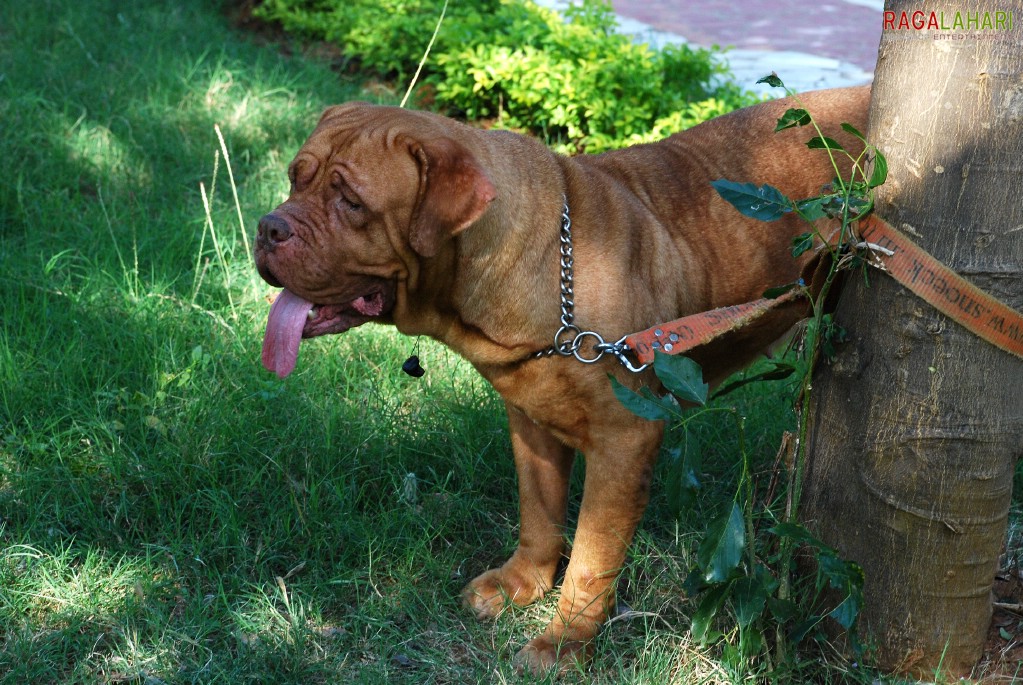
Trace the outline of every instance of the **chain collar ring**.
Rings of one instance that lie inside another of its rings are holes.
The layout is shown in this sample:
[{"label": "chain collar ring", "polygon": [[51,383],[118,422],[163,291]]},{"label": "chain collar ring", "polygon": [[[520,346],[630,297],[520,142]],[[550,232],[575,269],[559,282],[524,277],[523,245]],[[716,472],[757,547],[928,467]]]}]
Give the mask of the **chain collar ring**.
[{"label": "chain collar ring", "polygon": [[[626,344],[624,336],[616,342],[608,342],[598,333],[591,331],[584,331],[574,323],[574,259],[569,209],[566,198],[564,202],[559,240],[560,244],[560,273],[561,325],[554,337],[554,344],[550,347],[535,353],[533,358],[543,358],[555,355],[570,356],[585,364],[592,364],[601,360],[609,352],[630,372],[638,373],[646,369],[650,364],[635,365],[625,354],[629,348]],[[588,338],[594,338],[589,357],[583,352],[582,343]]]}]

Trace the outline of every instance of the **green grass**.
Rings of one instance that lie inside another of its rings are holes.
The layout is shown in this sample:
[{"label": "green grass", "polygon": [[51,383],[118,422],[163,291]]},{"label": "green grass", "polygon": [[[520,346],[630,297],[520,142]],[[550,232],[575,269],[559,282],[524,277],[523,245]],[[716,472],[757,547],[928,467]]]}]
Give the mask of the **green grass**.
[{"label": "green grass", "polygon": [[[0,683],[486,683],[513,680],[509,657],[552,615],[553,599],[490,624],[478,624],[458,604],[463,583],[511,553],[517,532],[514,478],[500,402],[466,364],[436,345],[422,343],[427,376],[416,382],[397,371],[414,342],[377,326],[305,344],[297,373],[282,383],[260,368],[259,351],[269,289],[250,265],[249,240],[255,220],[286,193],[285,167],[325,105],[354,97],[374,99],[312,58],[290,57],[234,31],[208,3],[97,0],[0,1],[0,147],[4,159],[0,205]],[[709,416],[698,428],[707,446],[707,495],[681,522],[672,518],[664,489],[659,487],[624,574],[621,599],[635,612],[613,622],[599,637],[599,656],[590,672],[567,681],[601,683],[749,683],[750,673],[729,668],[716,649],[692,644],[687,631],[692,604],[681,591],[699,532],[735,488],[737,439],[727,416]],[[750,447],[766,481],[782,429],[794,423],[783,385],[746,389],[735,401],[749,420]],[[835,658],[820,666],[812,655],[795,664],[789,682],[870,682]],[[236,207],[215,125],[223,132],[240,201]]]}]

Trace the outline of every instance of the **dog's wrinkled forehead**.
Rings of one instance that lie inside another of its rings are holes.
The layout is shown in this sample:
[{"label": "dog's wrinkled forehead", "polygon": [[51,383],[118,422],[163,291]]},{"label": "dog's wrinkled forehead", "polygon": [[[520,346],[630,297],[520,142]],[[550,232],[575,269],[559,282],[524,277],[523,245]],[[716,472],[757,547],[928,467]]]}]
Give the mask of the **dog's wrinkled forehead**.
[{"label": "dog's wrinkled forehead", "polygon": [[442,134],[435,116],[425,113],[387,106],[381,106],[358,102],[331,107],[324,112],[306,145],[342,150],[360,147],[367,144],[388,149],[407,143],[410,139],[429,138]]},{"label": "dog's wrinkled forehead", "polygon": [[381,119],[381,114],[385,112],[396,108],[377,106],[369,103],[356,101],[328,107],[321,115],[317,126],[317,130],[327,127],[347,126],[360,128],[364,128],[373,122]]},{"label": "dog's wrinkled forehead", "polygon": [[391,173],[401,173],[395,167],[396,163],[411,162],[410,145],[423,135],[429,136],[433,127],[429,116],[394,107],[380,106],[357,102],[331,107],[324,112],[314,130],[294,159],[289,170],[289,176],[299,187],[310,182],[327,166],[341,166],[354,176],[360,175],[359,170],[366,172],[376,169],[386,168]]}]

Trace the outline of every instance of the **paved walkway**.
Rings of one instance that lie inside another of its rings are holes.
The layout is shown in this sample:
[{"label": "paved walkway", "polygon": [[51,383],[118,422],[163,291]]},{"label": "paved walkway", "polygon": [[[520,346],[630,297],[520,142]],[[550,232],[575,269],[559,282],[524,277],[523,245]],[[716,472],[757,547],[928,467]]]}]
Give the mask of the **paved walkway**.
[{"label": "paved walkway", "polygon": [[872,78],[882,26],[883,0],[821,0],[815,4],[802,0],[688,0],[611,0],[625,32],[650,36],[654,43],[671,42],[683,39],[694,45],[732,47],[727,56],[734,73],[743,85],[775,70],[791,88],[803,90],[869,82]]},{"label": "paved walkway", "polygon": [[[740,84],[762,92],[773,91],[767,87],[754,85],[757,79],[774,71],[791,87],[798,91],[871,82],[882,26],[883,0],[818,0],[812,4],[802,0],[611,0],[623,30],[655,45],[684,42],[694,45],[730,47],[725,57]],[[569,0],[540,0],[538,4],[563,8]]]}]

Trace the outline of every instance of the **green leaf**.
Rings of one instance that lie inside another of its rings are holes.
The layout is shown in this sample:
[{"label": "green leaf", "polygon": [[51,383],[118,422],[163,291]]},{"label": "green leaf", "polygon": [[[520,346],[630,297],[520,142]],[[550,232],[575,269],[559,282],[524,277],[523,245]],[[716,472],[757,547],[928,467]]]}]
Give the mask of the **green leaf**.
[{"label": "green leaf", "polygon": [[803,526],[798,524],[787,522],[781,522],[771,527],[768,531],[779,537],[787,538],[794,542],[809,545],[818,549],[830,549],[827,545],[814,536]]},{"label": "green leaf", "polygon": [[623,385],[615,378],[609,375],[614,395],[629,411],[642,418],[649,420],[669,420],[675,416],[672,404],[664,398],[660,398],[653,394],[649,388],[642,387],[639,394]]},{"label": "green leaf", "polygon": [[776,73],[772,72],[772,73],[757,80],[756,83],[759,84],[764,83],[772,87],[779,87],[783,88],[785,87],[783,82]]},{"label": "green leaf", "polygon": [[888,172],[888,165],[885,157],[880,151],[875,149],[874,165],[870,179],[868,182],[868,188],[874,188],[880,186],[886,181]]},{"label": "green leaf", "polygon": [[850,592],[838,606],[828,614],[846,630],[850,630],[859,614],[862,604],[862,595],[858,592]]},{"label": "green leaf", "polygon": [[773,362],[773,367],[765,371],[734,381],[719,389],[714,394],[714,398],[718,398],[726,395],[746,385],[756,382],[782,380],[791,376],[799,368],[795,365],[787,362]]},{"label": "green leaf", "polygon": [[777,132],[789,128],[808,125],[811,121],[811,117],[805,109],[789,108],[778,120],[774,132]]},{"label": "green leaf", "polygon": [[817,560],[818,572],[826,579],[833,588],[842,589],[854,582],[856,574],[856,569],[854,564],[839,557],[836,551],[825,546],[819,551]]},{"label": "green leaf", "polygon": [[864,142],[866,142],[866,139],[864,135],[852,125],[848,123],[842,123],[841,128],[848,133],[849,133]]},{"label": "green leaf", "polygon": [[709,387],[703,380],[702,369],[696,362],[686,357],[678,355],[669,355],[655,352],[654,368],[655,374],[668,390],[681,401],[691,402],[701,406],[706,404]]},{"label": "green leaf", "polygon": [[789,633],[789,640],[795,644],[802,642],[810,632],[816,628],[824,618],[823,616],[812,616],[807,619],[795,625]]},{"label": "green leaf", "polygon": [[[812,221],[825,217],[836,219],[841,219],[846,208],[846,197],[844,193],[830,193],[816,197],[797,201],[795,205],[807,220]],[[850,217],[857,217],[872,207],[872,201],[865,196],[869,189],[865,183],[858,182],[851,185],[848,200],[848,210]]]},{"label": "green leaf", "polygon": [[829,201],[830,196],[820,196],[797,201],[795,205],[797,209],[807,221],[814,221],[823,218],[827,215],[824,209],[824,204]]},{"label": "green leaf", "polygon": [[811,231],[800,235],[792,239],[792,257],[798,257],[813,248],[814,235]]},{"label": "green leaf", "polygon": [[697,559],[704,573],[704,580],[709,583],[723,582],[739,564],[742,556],[745,534],[743,517],[739,505],[733,501],[731,510],[711,523],[698,551]]},{"label": "green leaf", "polygon": [[685,596],[690,598],[694,598],[703,592],[709,587],[704,580],[702,571],[698,568],[694,567],[689,572],[685,580],[682,584],[682,590]]},{"label": "green leaf", "polygon": [[702,643],[706,641],[710,635],[710,625],[723,604],[731,588],[731,583],[723,583],[707,591],[702,597],[692,617],[691,630],[694,639]]},{"label": "green leaf", "polygon": [[791,283],[775,287],[769,288],[763,292],[762,297],[766,299],[776,299],[786,294],[796,288],[805,286],[805,284],[802,280]]},{"label": "green leaf", "polygon": [[696,501],[696,497],[701,487],[700,477],[702,470],[702,443],[691,431],[687,431],[684,438],[683,444],[668,451],[669,464],[668,471],[667,496],[673,513],[678,516],[692,508]]},{"label": "green leaf", "polygon": [[741,658],[747,660],[755,657],[763,652],[765,648],[765,643],[762,632],[759,629],[748,627],[740,630],[738,650],[739,650]]},{"label": "green leaf", "polygon": [[833,314],[826,314],[821,319],[821,323],[820,336],[822,353],[826,355],[829,359],[834,359],[837,353],[834,345],[844,343],[849,339],[848,332],[841,326],[835,322]]},{"label": "green leaf", "polygon": [[711,183],[720,196],[731,204],[740,212],[746,216],[766,222],[777,220],[793,209],[793,202],[777,189],[767,184],[758,187],[751,183],[738,183],[720,179]]},{"label": "green leaf", "polygon": [[772,596],[768,598],[767,604],[773,618],[780,623],[784,623],[794,620],[799,614],[799,609],[795,602],[791,600],[777,598]]},{"label": "green leaf", "polygon": [[840,151],[844,151],[843,146],[837,141],[831,138],[824,136],[816,136],[807,142],[807,147],[811,149],[828,149]]},{"label": "green leaf", "polygon": [[762,578],[748,576],[736,580],[733,585],[732,599],[737,621],[741,628],[747,628],[762,615],[766,605],[768,593]]},{"label": "green leaf", "polygon": [[[862,591],[864,576],[862,569],[855,562],[843,560],[836,550],[830,547],[814,536],[804,527],[795,523],[782,522],[772,527],[769,531],[778,536],[786,538],[798,544],[803,544],[818,550],[817,559],[817,590],[822,589],[825,580],[831,588],[845,593],[844,599],[828,614],[846,629],[851,628],[859,613],[863,603]],[[792,638],[797,642],[805,636],[805,632],[797,638]],[[815,624],[821,617],[817,617],[811,622]],[[808,632],[813,625],[804,626]]]},{"label": "green leaf", "polygon": [[856,220],[863,216],[872,209],[873,205],[872,198],[854,195],[850,197],[848,203],[850,220]]}]

